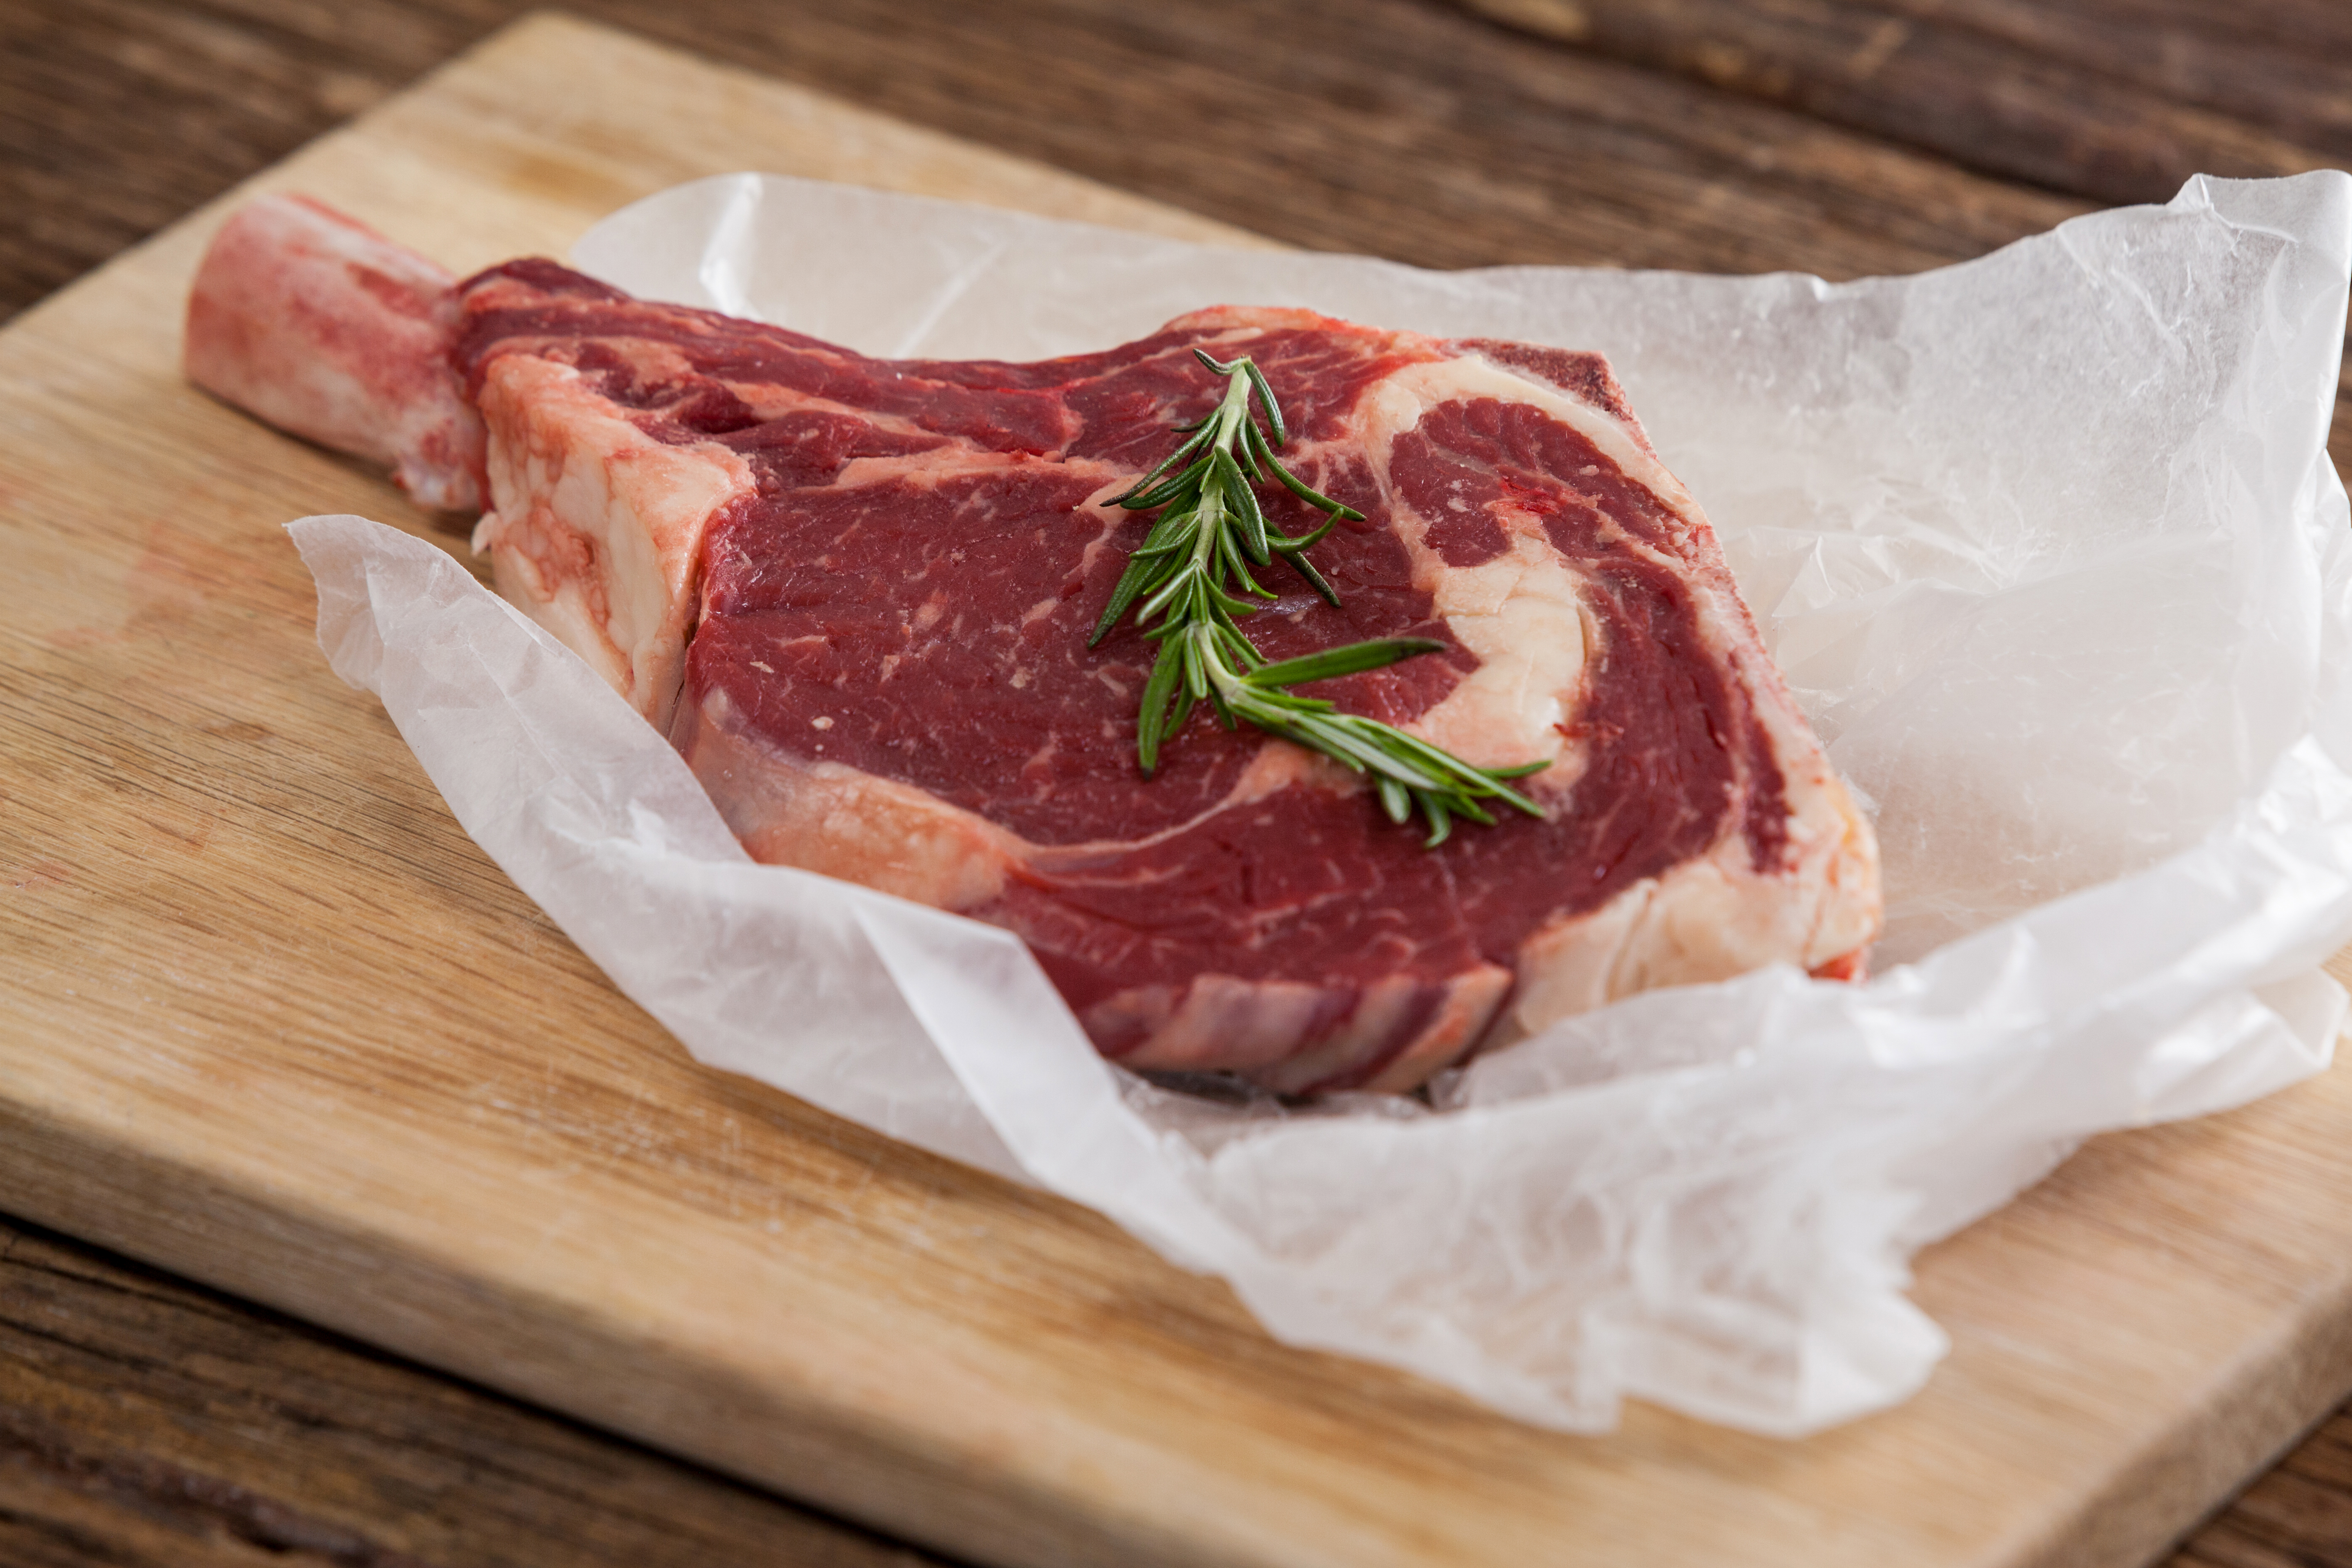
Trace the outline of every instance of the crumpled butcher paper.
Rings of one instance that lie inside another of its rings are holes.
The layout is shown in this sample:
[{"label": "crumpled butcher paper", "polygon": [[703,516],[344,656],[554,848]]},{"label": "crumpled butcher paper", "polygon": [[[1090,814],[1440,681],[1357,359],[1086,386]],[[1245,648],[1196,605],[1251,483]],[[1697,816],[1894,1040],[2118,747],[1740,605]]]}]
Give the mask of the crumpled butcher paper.
[{"label": "crumpled butcher paper", "polygon": [[1799,1435],[1901,1401],[1927,1380],[1948,1341],[1905,1296],[1907,1255],[2036,1181],[2088,1133],[2232,1107],[2322,1069],[2346,1015],[2346,994],[2315,967],[2352,936],[2352,542],[2345,493],[2324,449],[2345,331],[2352,177],[2322,173],[2273,181],[2192,180],[2171,204],[2089,216],[1967,265],[1856,283],[1532,268],[1440,274],[1357,258],[1205,247],[871,191],[742,174],[652,196],[589,232],[576,263],[636,293],[759,316],[879,355],[1035,357],[1110,346],[1213,302],[1288,305],[1435,334],[1511,338],[1606,352],[1656,444],[1709,513],[1768,643],[1882,838],[1889,920],[1866,985],[1815,982],[1790,967],[1643,995],[1563,1023],[1442,1080],[1430,1103],[1356,1097],[1307,1110],[1182,1097],[1103,1062],[1019,941],[1001,931],[745,857],[678,757],[577,660],[431,545],[352,517],[292,526],[320,588],[319,634],[338,674],[380,697],[467,830],[609,975],[696,1054],[913,1143],[1035,1184],[1105,1213],[1178,1264],[1222,1275],[1276,1337],[1407,1368],[1540,1426],[1605,1430],[1628,1394],[1759,1433]]}]

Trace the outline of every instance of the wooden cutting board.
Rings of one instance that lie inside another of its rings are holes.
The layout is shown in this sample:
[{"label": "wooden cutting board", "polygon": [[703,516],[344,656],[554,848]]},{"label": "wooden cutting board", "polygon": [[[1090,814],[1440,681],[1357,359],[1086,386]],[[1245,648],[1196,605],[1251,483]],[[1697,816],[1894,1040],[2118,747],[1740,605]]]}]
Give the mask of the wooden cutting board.
[{"label": "wooden cutting board", "polygon": [[1215,1282],[1178,1272],[1092,1214],[918,1153],[753,1084],[702,1069],[607,984],[461,834],[373,701],[340,685],[311,642],[312,590],[278,525],[304,512],[361,510],[460,548],[368,471],[269,432],[183,386],[175,372],[180,304],[201,245],[227,206],[260,187],[311,191],[459,268],[567,245],[593,217],[669,182],[743,166],[831,177],[1208,238],[1238,236],[1098,186],[555,16],[535,17],[24,316],[0,336],[0,1206],[962,1555],[1000,1563],[2126,1564],[2147,1558],[2352,1387],[2352,1073],[2343,1069],[2240,1113],[2101,1140],[2021,1202],[1921,1258],[1917,1297],[1956,1336],[1953,1357],[1908,1406],[1801,1444],[1747,1437],[1638,1406],[1611,1438],[1571,1438],[1516,1425],[1401,1374],[1273,1344]]}]

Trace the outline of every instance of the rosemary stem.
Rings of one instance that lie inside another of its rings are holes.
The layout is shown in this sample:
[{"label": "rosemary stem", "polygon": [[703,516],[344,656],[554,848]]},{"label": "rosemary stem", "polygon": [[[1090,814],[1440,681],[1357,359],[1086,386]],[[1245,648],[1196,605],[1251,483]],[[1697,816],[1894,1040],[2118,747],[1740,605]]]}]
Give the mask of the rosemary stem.
[{"label": "rosemary stem", "polygon": [[[1099,642],[1132,607],[1135,626],[1159,646],[1137,725],[1138,760],[1147,776],[1155,771],[1161,744],[1181,728],[1196,702],[1205,701],[1226,728],[1241,721],[1370,775],[1387,816],[1402,823],[1417,806],[1429,826],[1428,847],[1444,842],[1455,821],[1494,822],[1482,802],[1495,799],[1538,816],[1540,809],[1505,782],[1544,766],[1482,770],[1393,726],[1289,692],[1288,686],[1373,669],[1446,646],[1426,638],[1391,638],[1356,643],[1270,666],[1236,622],[1277,595],[1254,580],[1249,567],[1282,556],[1332,605],[1338,595],[1304,555],[1338,521],[1364,515],[1309,488],[1274,457],[1287,433],[1269,384],[1246,355],[1222,364],[1196,348],[1202,365],[1227,381],[1219,405],[1172,453],[1118,500],[1130,509],[1167,508],[1129,562],[1089,642]],[[1250,481],[1268,476],[1328,516],[1321,528],[1294,539],[1268,523]],[[1272,439],[1251,421],[1253,394],[1264,406]],[[1171,479],[1160,476],[1189,455],[1192,460]]]}]

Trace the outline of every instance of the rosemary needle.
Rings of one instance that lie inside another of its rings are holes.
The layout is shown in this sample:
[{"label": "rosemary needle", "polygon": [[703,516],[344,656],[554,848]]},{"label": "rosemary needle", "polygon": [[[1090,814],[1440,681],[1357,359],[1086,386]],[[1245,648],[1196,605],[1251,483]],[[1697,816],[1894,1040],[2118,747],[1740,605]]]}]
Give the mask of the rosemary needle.
[{"label": "rosemary needle", "polygon": [[[1336,760],[1372,780],[1389,818],[1402,825],[1417,810],[1429,826],[1428,847],[1444,842],[1456,819],[1492,824],[1484,802],[1498,801],[1535,816],[1540,809],[1505,782],[1542,769],[1545,762],[1502,769],[1480,769],[1392,726],[1287,691],[1290,686],[1370,670],[1445,647],[1427,638],[1388,638],[1355,643],[1282,662],[1267,662],[1237,624],[1276,595],[1251,574],[1278,556],[1335,607],[1339,595],[1305,555],[1341,519],[1360,520],[1363,514],[1310,489],[1273,455],[1288,438],[1278,405],[1261,371],[1246,355],[1224,363],[1196,348],[1200,363],[1228,384],[1219,406],[1195,425],[1178,427],[1186,439],[1116,501],[1129,510],[1164,509],[1122,574],[1088,643],[1097,645],[1132,608],[1137,625],[1160,647],[1141,700],[1137,739],[1139,763],[1147,775],[1155,771],[1161,746],[1204,700],[1228,729],[1240,721]],[[1304,536],[1289,537],[1270,527],[1250,481],[1270,478],[1328,515],[1322,525]],[[1265,414],[1265,430],[1250,416],[1253,393]]]}]

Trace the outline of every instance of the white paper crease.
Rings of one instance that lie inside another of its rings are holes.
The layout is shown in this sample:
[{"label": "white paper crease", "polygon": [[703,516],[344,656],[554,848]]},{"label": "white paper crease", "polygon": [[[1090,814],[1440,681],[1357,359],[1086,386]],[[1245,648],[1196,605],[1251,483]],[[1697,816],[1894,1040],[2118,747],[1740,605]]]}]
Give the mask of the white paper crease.
[{"label": "white paper crease", "polygon": [[1958,268],[1852,284],[1528,268],[1437,275],[1362,258],[1213,248],[856,189],[747,175],[705,181],[638,203],[582,240],[577,264],[637,293],[756,314],[876,353],[1024,358],[1107,347],[1207,303],[1291,304],[1437,334],[1510,337],[1607,352],[1659,448],[1706,508],[1775,653],[1840,765],[1877,813],[1891,921],[1868,985],[1815,983],[1789,968],[1633,998],[1481,1060],[1441,1084],[1436,1107],[1358,1099],[1304,1113],[1168,1094],[1102,1063],[1019,942],[995,930],[745,857],[680,760],[592,673],[433,546],[356,518],[305,519],[292,531],[320,585],[320,638],[342,678],[376,692],[467,829],[623,988],[695,1052],[913,1143],[1041,1184],[1102,1211],[1177,1261],[1223,1275],[1277,1337],[1411,1368],[1534,1423],[1604,1429],[1629,1394],[1750,1430],[1797,1435],[1895,1403],[1922,1384],[1947,1341],[1905,1297],[1909,1251],[2008,1199],[2093,1131],[2224,1109],[2319,1070],[2345,1018],[2345,994],[2315,967],[2352,935],[2352,546],[2345,495],[2326,453],[2352,265],[2352,177],[2326,173],[2272,182],[2193,181],[2168,206],[2101,213]]}]

